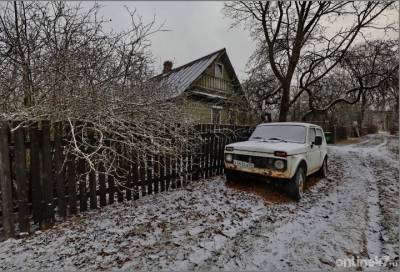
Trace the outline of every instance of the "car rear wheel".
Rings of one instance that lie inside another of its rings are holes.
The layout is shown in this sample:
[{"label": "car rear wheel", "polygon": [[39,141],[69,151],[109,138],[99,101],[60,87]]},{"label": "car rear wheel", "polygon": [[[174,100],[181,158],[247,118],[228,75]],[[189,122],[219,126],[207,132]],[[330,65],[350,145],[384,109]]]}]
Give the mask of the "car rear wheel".
[{"label": "car rear wheel", "polygon": [[299,167],[296,172],[294,176],[290,181],[289,186],[289,193],[291,197],[298,201],[303,197],[303,194],[305,186],[306,177],[304,169],[301,167]]}]

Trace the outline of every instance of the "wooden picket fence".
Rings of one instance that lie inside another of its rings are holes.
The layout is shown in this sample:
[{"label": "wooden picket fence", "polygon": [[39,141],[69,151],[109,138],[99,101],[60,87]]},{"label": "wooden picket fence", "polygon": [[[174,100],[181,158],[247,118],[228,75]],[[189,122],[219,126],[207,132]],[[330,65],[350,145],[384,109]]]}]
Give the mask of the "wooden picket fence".
[{"label": "wooden picket fence", "polygon": [[10,130],[10,124],[6,122],[0,123],[0,173],[1,217],[0,238],[15,237],[23,233],[29,233],[38,228],[45,229],[64,219],[69,216],[92,209],[96,209],[117,202],[135,200],[147,195],[155,194],[184,186],[189,182],[201,178],[206,178],[223,173],[223,151],[226,144],[246,139],[251,132],[252,127],[242,126],[200,124],[195,127],[202,137],[194,151],[183,154],[180,160],[172,159],[166,156],[144,154],[133,164],[125,166],[129,170],[127,175],[116,181],[112,175],[106,176],[102,165],[98,165],[96,171],[90,171],[84,159],[76,158],[71,155],[64,159],[65,137],[62,123],[52,124],[46,120],[39,123],[19,128],[13,131]]}]

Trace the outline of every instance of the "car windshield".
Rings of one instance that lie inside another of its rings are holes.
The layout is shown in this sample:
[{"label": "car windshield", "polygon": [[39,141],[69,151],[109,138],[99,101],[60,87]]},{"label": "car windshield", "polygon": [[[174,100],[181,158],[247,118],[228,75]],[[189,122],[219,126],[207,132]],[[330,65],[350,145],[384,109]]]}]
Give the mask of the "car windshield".
[{"label": "car windshield", "polygon": [[306,135],[306,129],[304,126],[296,125],[261,125],[256,128],[248,140],[277,140],[291,142],[301,143],[305,143]]}]

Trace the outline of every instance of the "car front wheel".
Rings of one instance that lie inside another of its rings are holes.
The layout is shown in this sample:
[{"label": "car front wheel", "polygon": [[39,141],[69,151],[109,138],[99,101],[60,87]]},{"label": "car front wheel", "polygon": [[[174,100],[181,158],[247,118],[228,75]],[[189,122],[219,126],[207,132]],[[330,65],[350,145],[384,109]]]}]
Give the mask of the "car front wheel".
[{"label": "car front wheel", "polygon": [[289,186],[289,193],[292,197],[298,201],[303,197],[303,194],[305,185],[306,177],[304,169],[301,167],[299,167],[296,172],[294,176],[290,181]]},{"label": "car front wheel", "polygon": [[232,173],[229,171],[225,171],[226,182],[228,182],[228,183],[233,181],[234,180],[234,176],[233,173]]},{"label": "car front wheel", "polygon": [[328,168],[327,159],[325,158],[321,167],[317,173],[319,177],[324,178],[328,177],[327,176],[327,174]]}]

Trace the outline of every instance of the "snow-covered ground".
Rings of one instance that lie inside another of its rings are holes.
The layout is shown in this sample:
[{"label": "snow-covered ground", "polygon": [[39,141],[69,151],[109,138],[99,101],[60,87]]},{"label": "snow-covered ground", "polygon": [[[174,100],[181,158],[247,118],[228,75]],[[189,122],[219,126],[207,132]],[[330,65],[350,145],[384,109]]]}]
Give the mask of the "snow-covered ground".
[{"label": "snow-covered ground", "polygon": [[70,219],[45,232],[17,240],[11,239],[0,243],[0,270],[119,270],[264,270],[290,270],[313,271],[341,269],[336,264],[342,258],[365,259],[388,255],[393,262],[399,259],[399,185],[398,155],[391,147],[399,145],[397,139],[386,135],[369,135],[356,144],[330,147],[329,178],[323,179],[311,178],[305,197],[298,203],[289,200],[283,193],[269,185],[249,183],[245,181],[227,185],[221,177],[194,183],[183,189],[146,197],[138,201],[112,205],[97,211],[88,212]]}]

